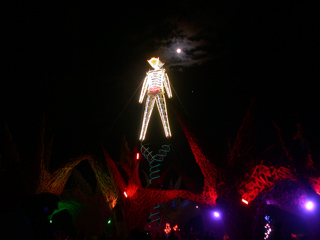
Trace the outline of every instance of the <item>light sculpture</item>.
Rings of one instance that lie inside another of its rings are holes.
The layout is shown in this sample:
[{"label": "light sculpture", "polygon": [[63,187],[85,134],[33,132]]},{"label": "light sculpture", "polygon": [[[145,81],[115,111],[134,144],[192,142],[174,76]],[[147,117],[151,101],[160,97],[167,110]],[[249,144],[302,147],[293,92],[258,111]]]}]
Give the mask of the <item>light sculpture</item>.
[{"label": "light sculpture", "polygon": [[267,222],[264,227],[265,229],[265,233],[264,240],[267,240],[269,238],[272,231],[271,219],[270,216],[267,215],[266,214],[265,219]]},{"label": "light sculpture", "polygon": [[180,228],[179,230],[177,223],[173,228],[174,231],[180,231]]},{"label": "light sculpture", "polygon": [[166,228],[165,226],[164,232],[167,234],[169,234],[171,231],[170,223],[166,223]]},{"label": "light sculpture", "polygon": [[170,230],[179,231],[181,230],[179,229],[177,224],[171,228],[170,223],[166,223],[166,226],[164,230],[165,233],[168,234],[172,231]]},{"label": "light sculpture", "polygon": [[[167,155],[167,154],[170,150],[170,146],[168,145],[162,145],[162,149],[160,149],[158,154],[152,155],[153,151],[149,151],[149,148],[145,148],[142,144],[141,149],[141,151],[142,155],[146,158],[149,163],[150,169],[150,173],[149,177],[150,177],[149,183],[151,184],[153,180],[160,177],[160,173],[159,175],[160,170],[159,168],[164,159]],[[158,203],[153,209],[156,211],[151,212],[149,216],[149,218],[151,222],[158,221],[160,220],[159,213],[161,212],[157,209],[161,207]]]},{"label": "light sculpture", "polygon": [[145,95],[147,95],[145,104],[145,108],[143,117],[143,121],[139,138],[142,142],[145,138],[148,126],[155,102],[156,102],[157,106],[159,112],[166,137],[168,138],[172,136],[169,123],[166,104],[165,97],[165,89],[169,98],[173,97],[168,76],[164,68],[161,67],[165,64],[160,61],[159,57],[157,58],[154,57],[147,61],[155,70],[150,70],[146,73],[147,75],[144,80],[139,100],[139,104],[143,102]]},{"label": "light sculpture", "polygon": [[265,228],[266,229],[264,239],[265,240],[269,238],[270,234],[272,231],[272,229],[269,223],[266,223]]}]

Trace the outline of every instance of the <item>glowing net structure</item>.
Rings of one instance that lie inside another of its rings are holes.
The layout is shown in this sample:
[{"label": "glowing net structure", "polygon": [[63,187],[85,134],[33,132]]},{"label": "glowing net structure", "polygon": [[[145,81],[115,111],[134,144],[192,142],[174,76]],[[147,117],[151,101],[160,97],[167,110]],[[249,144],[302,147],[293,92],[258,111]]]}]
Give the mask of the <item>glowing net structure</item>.
[{"label": "glowing net structure", "polygon": [[250,173],[247,173],[245,179],[238,185],[239,192],[242,197],[242,203],[248,204],[254,200],[258,195],[264,192],[270,191],[270,190],[275,183],[283,181],[287,179],[297,182],[297,178],[289,169],[285,167],[281,167],[277,168],[273,166],[265,166],[262,161],[261,163],[253,168]]},{"label": "glowing net structure", "polygon": [[157,106],[164,130],[166,137],[171,137],[171,132],[168,117],[165,96],[165,89],[169,98],[173,97],[168,76],[165,71],[165,69],[161,67],[165,64],[158,59],[160,58],[154,58],[154,57],[147,61],[154,69],[147,72],[147,75],[144,80],[139,100],[140,103],[142,103],[144,99],[145,95],[147,95],[145,104],[145,108],[143,117],[143,121],[140,134],[139,140],[143,141],[145,138],[148,126],[155,102],[156,102]]},{"label": "glowing net structure", "polygon": [[39,178],[39,182],[36,191],[37,194],[45,192],[54,193],[52,194],[60,195],[65,187],[65,185],[67,182],[69,178],[74,167],[84,160],[90,160],[93,158],[89,155],[83,155],[76,158],[72,159],[67,163],[65,163],[59,168],[52,173],[51,174],[48,170],[48,165],[47,167],[42,157],[40,164]]},{"label": "glowing net structure", "polygon": [[[114,180],[112,173],[109,169],[109,165],[105,166],[105,164],[97,161],[93,159],[90,159],[89,162],[94,172],[102,193],[105,198],[106,202],[107,202],[110,209],[114,208],[117,202],[119,194],[120,194],[117,186],[115,181]],[[110,174],[105,174],[108,173]]]},{"label": "glowing net structure", "polygon": [[320,194],[320,177],[316,178],[317,177],[310,177],[308,178],[310,185],[319,196]]},{"label": "glowing net structure", "polygon": [[[218,175],[218,170],[216,166],[210,162],[209,158],[205,155],[201,146],[197,138],[190,130],[188,126],[186,126],[178,114],[176,114],[177,118],[186,137],[189,143],[192,152],[196,161],[199,166],[201,171],[204,178],[204,184],[202,193],[197,200],[197,202],[210,206],[216,205],[216,200],[218,197],[217,187]],[[220,183],[222,184],[222,180]]]}]

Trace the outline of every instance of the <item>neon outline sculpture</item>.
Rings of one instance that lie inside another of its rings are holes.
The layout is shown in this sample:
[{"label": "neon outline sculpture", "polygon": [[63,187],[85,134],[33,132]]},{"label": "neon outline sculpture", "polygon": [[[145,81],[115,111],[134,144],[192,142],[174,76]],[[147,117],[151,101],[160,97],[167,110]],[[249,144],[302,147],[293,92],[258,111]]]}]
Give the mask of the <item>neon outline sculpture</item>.
[{"label": "neon outline sculpture", "polygon": [[[161,164],[161,163],[167,155],[168,152],[170,152],[170,146],[168,145],[162,145],[162,149],[159,149],[159,153],[154,155],[152,155],[152,150],[150,153],[149,148],[145,148],[144,146],[141,146],[141,152],[148,162],[150,167],[150,171],[149,178],[150,178],[149,183],[151,184],[153,180],[160,177],[160,175],[156,173],[160,172],[161,171],[157,168],[162,165]],[[158,165],[157,163],[158,161]]]},{"label": "neon outline sculpture", "polygon": [[[149,164],[150,168],[150,172],[149,176],[150,178],[149,183],[151,184],[153,180],[158,178],[161,176],[157,173],[161,171],[157,168],[161,166],[161,163],[167,155],[167,154],[170,150],[170,146],[168,145],[162,145],[162,149],[159,149],[159,153],[154,155],[152,155],[152,151],[149,151],[149,148],[145,148],[142,144],[140,151],[141,150],[142,155],[146,158]],[[161,212],[157,209],[160,208],[160,204],[157,204],[153,209],[156,211],[149,214],[150,223],[160,220],[159,213]],[[155,215],[154,219],[151,218]]]},{"label": "neon outline sculpture", "polygon": [[139,104],[143,102],[145,95],[147,95],[145,104],[145,108],[144,112],[143,121],[139,138],[142,142],[145,138],[148,126],[153,109],[155,101],[156,101],[157,106],[164,130],[166,138],[172,137],[169,124],[165,96],[165,89],[167,93],[169,99],[172,97],[172,93],[168,76],[165,71],[165,69],[161,67],[165,64],[160,61],[159,57],[157,58],[154,57],[147,61],[155,70],[150,70],[146,73],[147,75],[144,80],[139,100]]}]

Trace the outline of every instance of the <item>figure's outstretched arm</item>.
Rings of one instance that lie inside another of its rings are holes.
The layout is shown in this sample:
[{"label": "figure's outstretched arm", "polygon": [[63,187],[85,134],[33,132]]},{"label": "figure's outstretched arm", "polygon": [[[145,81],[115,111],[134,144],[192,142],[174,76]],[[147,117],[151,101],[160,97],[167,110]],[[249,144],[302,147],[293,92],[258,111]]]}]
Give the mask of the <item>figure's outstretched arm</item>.
[{"label": "figure's outstretched arm", "polygon": [[168,98],[171,98],[172,97],[172,93],[170,83],[169,78],[167,74],[167,73],[164,72],[164,77],[165,77],[164,81],[164,85],[168,96]]},{"label": "figure's outstretched arm", "polygon": [[147,90],[148,75],[147,75],[144,80],[143,85],[141,91],[140,97],[139,99],[139,103],[142,103],[146,92]]}]

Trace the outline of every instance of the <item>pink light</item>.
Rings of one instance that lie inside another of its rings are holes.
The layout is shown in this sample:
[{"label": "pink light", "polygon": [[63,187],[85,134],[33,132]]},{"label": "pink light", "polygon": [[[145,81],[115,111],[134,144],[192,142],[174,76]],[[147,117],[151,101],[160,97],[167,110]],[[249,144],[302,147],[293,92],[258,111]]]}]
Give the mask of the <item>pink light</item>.
[{"label": "pink light", "polygon": [[241,201],[246,204],[248,205],[249,202],[247,200],[243,199]]},{"label": "pink light", "polygon": [[171,230],[170,223],[166,223],[166,228],[164,230],[165,233],[168,234],[172,231]]},{"label": "pink light", "polygon": [[217,212],[215,212],[213,213],[214,217],[219,218],[220,216],[221,215]]},{"label": "pink light", "polygon": [[138,152],[136,155],[136,160],[139,160],[140,158],[140,154]]},{"label": "pink light", "polygon": [[313,202],[309,201],[308,201],[305,206],[307,210],[311,210],[315,207],[314,206]]},{"label": "pink light", "polygon": [[180,228],[179,230],[178,225],[175,225],[173,228],[174,231],[180,231]]}]

